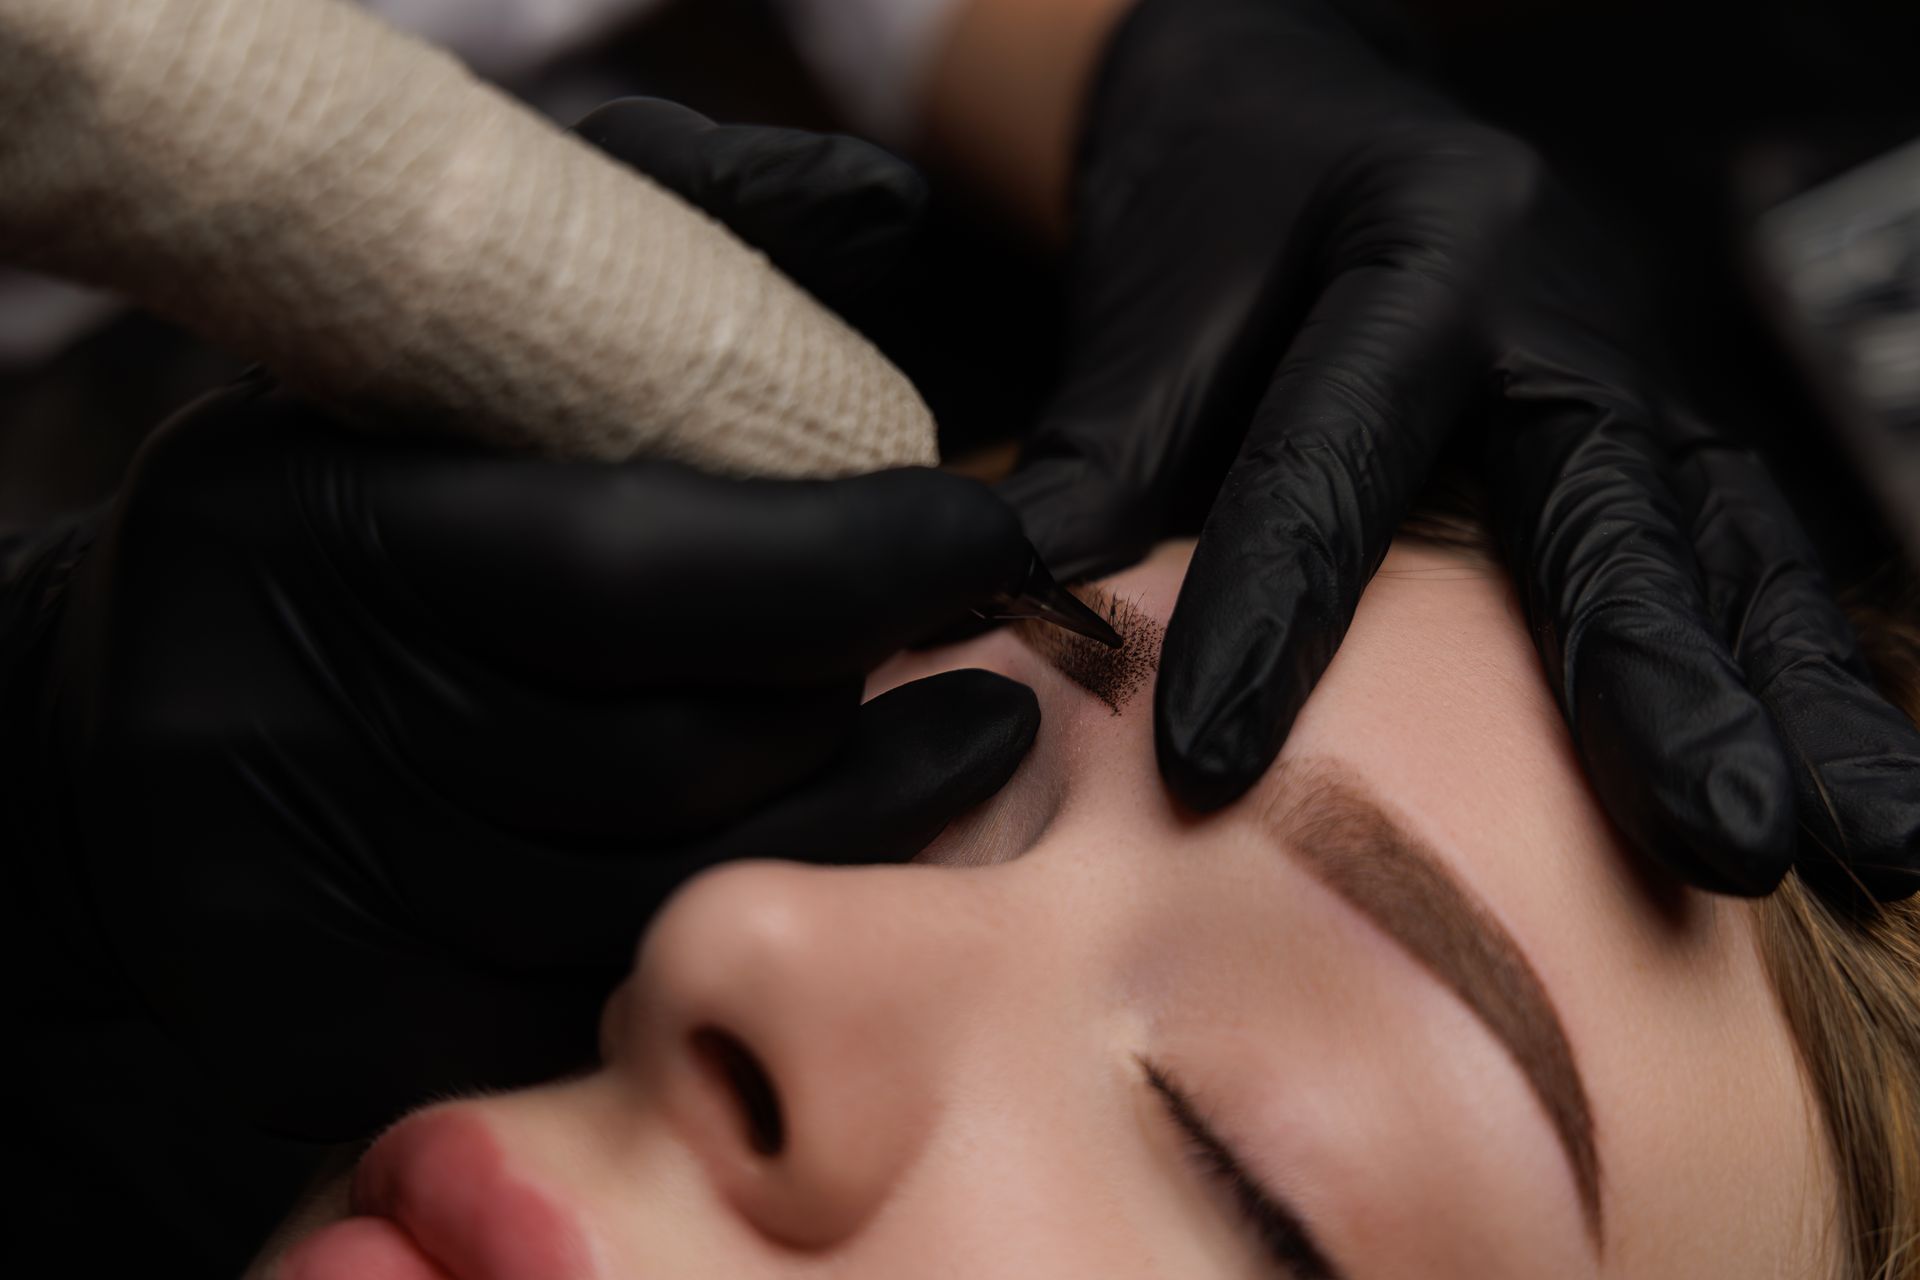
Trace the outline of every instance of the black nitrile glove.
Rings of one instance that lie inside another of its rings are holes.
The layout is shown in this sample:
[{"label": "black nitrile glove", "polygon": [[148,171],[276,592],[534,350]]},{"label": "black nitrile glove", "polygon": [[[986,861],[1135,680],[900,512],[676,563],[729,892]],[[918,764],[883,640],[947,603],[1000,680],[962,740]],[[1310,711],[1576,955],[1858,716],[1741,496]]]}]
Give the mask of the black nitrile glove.
[{"label": "black nitrile glove", "polygon": [[[1015,514],[978,483],[919,468],[830,482],[724,481],[672,465],[570,463],[354,435],[258,378],[208,398],[148,443],[91,549],[71,538],[22,549],[1,595],[8,858],[31,869],[28,908],[119,977],[263,1125],[308,1138],[355,1138],[436,1093],[539,1079],[591,1060],[598,1008],[657,902],[690,875],[723,859],[761,855],[842,862],[902,859],[1007,780],[1032,741],[1039,713],[1028,688],[977,670],[914,682],[860,706],[864,672],[891,651],[964,615],[1024,569],[1026,550]],[[810,185],[817,203],[901,166],[862,145],[875,164]]]},{"label": "black nitrile glove", "polygon": [[[1915,733],[1861,682],[1853,647],[1788,511],[1747,471],[1709,464],[1677,435],[1622,435],[1613,415],[1556,401],[1551,368],[1612,403],[1645,380],[1569,308],[1514,289],[1517,263],[1577,253],[1540,220],[1544,174],[1527,146],[1474,120],[1376,55],[1337,11],[1319,0],[1145,0],[1122,22],[1103,60],[1086,116],[1075,184],[1074,309],[1067,373],[1016,473],[1003,486],[1044,558],[1062,578],[1114,570],[1170,532],[1199,525],[1199,542],[1167,632],[1156,693],[1156,742],[1163,775],[1182,802],[1206,812],[1236,800],[1271,764],[1447,436],[1514,360],[1494,438],[1494,502],[1590,774],[1624,831],[1649,855],[1704,887],[1751,894],[1771,889],[1795,856],[1825,857],[1797,841],[1787,752],[1796,758],[1809,837],[1887,894],[1912,891],[1920,842]],[[1696,568],[1677,495],[1704,521],[1738,527]],[[1727,612],[1751,597],[1769,620],[1760,635]]]},{"label": "black nitrile glove", "polygon": [[1014,515],[978,483],[919,468],[830,482],[726,481],[667,464],[571,464],[377,440],[335,429],[316,410],[256,387],[218,394],[167,428],[143,451],[106,531],[74,570],[40,663],[40,693],[8,729],[36,806],[28,857],[73,861],[86,912],[138,993],[264,1123],[305,1137],[352,1137],[438,1090],[531,1081],[588,1060],[598,1007],[655,905],[690,874],[727,858],[765,856],[852,862],[906,858],[1010,776],[1036,733],[1038,706],[1026,687],[978,670],[931,677],[859,705],[864,672],[892,650],[955,619],[1017,573],[1025,550]]},{"label": "black nitrile glove", "polygon": [[1361,592],[1486,366],[1476,328],[1490,274],[1526,211],[1532,174],[1524,147],[1458,113],[1379,59],[1336,12],[1315,0],[1146,0],[1121,21],[1096,76],[1076,162],[1068,366],[1016,473],[1002,484],[1043,558],[1062,579],[1115,570],[1169,534],[1205,524],[1168,630],[1156,693],[1156,739],[1162,771],[1177,797],[1200,811],[1229,804],[1266,770],[1342,636]]},{"label": "black nitrile glove", "polygon": [[1636,336],[1652,332],[1632,269],[1557,191],[1546,190],[1512,254],[1494,317],[1494,374],[1487,446],[1495,518],[1545,662],[1593,784],[1623,834],[1667,869],[1702,888],[1743,895],[1766,894],[1794,864],[1810,878],[1889,901],[1920,890],[1920,729],[1875,691],[1855,637],[1824,578],[1817,555],[1760,459],[1664,396],[1634,351]]}]

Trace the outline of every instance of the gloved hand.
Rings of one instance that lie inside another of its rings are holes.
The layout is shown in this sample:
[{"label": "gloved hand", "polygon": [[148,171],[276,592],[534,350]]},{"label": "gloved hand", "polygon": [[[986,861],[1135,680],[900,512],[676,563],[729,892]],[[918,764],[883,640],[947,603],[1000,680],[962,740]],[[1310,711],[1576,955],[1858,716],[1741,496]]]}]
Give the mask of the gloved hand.
[{"label": "gloved hand", "polygon": [[91,944],[260,1121],[283,1132],[328,1140],[361,1135],[427,1095],[545,1077],[590,1059],[599,1004],[660,897],[702,867],[742,855],[853,861],[904,858],[1011,775],[1037,731],[1037,705],[1026,687],[977,670],[921,680],[860,706],[863,673],[886,654],[966,613],[1024,568],[1026,551],[1014,513],[978,483],[921,469],[826,482],[724,481],[670,465],[570,463],[355,436],[258,380],[219,393],[163,430],[141,454],[97,542],[67,536],[17,555],[5,599],[11,637],[0,745],[11,773],[9,858],[34,864],[34,895],[96,935]]},{"label": "gloved hand", "polygon": [[1358,598],[1486,365],[1476,323],[1491,271],[1526,210],[1533,175],[1520,145],[1465,118],[1378,58],[1341,17],[1318,0],[1145,0],[1123,18],[1104,55],[1085,111],[1072,191],[1073,233],[1067,367],[1015,474],[1002,485],[1043,557],[1061,579],[1105,572],[1134,560],[1164,535],[1205,523],[1167,635],[1156,693],[1156,741],[1163,774],[1180,800],[1204,812],[1232,802],[1266,769],[1343,634]]},{"label": "gloved hand", "polygon": [[139,993],[266,1122],[307,1137],[351,1137],[435,1090],[537,1079],[587,1059],[598,1005],[658,900],[701,867],[744,855],[855,862],[904,858],[1007,779],[1031,742],[1039,716],[1029,689],[981,671],[951,672],[858,704],[865,669],[984,599],[1023,565],[1017,521],[983,486],[936,472],[910,469],[832,482],[723,481],[670,465],[567,464],[383,442],[336,430],[310,407],[242,387],[202,404],[146,448],[106,531],[73,571],[40,654],[37,693],[10,717],[22,794],[40,797],[30,857],[75,859],[89,913]]},{"label": "gloved hand", "polygon": [[1514,246],[1493,313],[1494,357],[1486,444],[1495,520],[1546,667],[1596,790],[1624,835],[1669,870],[1702,888],[1747,896],[1768,893],[1793,864],[1808,878],[1883,901],[1920,890],[1920,730],[1876,691],[1851,627],[1833,597],[1813,548],[1761,459],[1666,395],[1654,360],[1638,356],[1636,337],[1655,331],[1631,265],[1559,191],[1548,186]]},{"label": "gloved hand", "polygon": [[[1112,571],[1173,530],[1199,525],[1199,543],[1167,632],[1155,698],[1157,756],[1172,792],[1201,812],[1231,803],[1266,770],[1343,635],[1358,599],[1449,434],[1508,360],[1519,360],[1494,442],[1494,498],[1588,769],[1615,818],[1637,846],[1692,881],[1721,891],[1764,893],[1799,852],[1790,771],[1826,815],[1812,834],[1890,893],[1911,891],[1920,844],[1913,733],[1864,684],[1846,632],[1783,505],[1756,495],[1752,469],[1685,467],[1677,436],[1627,440],[1608,406],[1641,381],[1565,307],[1548,330],[1510,288],[1507,267],[1562,248],[1536,221],[1544,175],[1528,147],[1476,121],[1387,62],[1324,0],[1144,0],[1122,22],[1106,52],[1085,114],[1076,181],[1068,368],[1015,474],[1002,485],[1043,557],[1062,578]],[[1719,541],[1699,569],[1727,577],[1703,594],[1672,491],[1687,469],[1700,513],[1737,506],[1745,542]],[[1552,394],[1554,370],[1609,394],[1571,409]],[[1765,641],[1723,619],[1744,598],[1766,605]],[[1668,533],[1620,532],[1658,514]]]}]

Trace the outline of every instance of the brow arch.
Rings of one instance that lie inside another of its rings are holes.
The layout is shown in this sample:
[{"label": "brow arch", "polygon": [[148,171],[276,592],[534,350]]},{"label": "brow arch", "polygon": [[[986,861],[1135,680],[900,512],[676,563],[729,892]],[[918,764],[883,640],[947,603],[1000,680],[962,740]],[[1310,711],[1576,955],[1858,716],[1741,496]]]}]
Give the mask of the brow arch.
[{"label": "brow arch", "polygon": [[1467,888],[1429,847],[1411,835],[1346,767],[1321,759],[1283,762],[1261,816],[1271,836],[1321,882],[1370,919],[1465,1005],[1502,1045],[1521,1070],[1557,1135],[1573,1171],[1591,1239],[1597,1247],[1603,1242],[1600,1163],[1590,1102],[1565,1030],[1544,987],[1521,948],[1480,897]]}]

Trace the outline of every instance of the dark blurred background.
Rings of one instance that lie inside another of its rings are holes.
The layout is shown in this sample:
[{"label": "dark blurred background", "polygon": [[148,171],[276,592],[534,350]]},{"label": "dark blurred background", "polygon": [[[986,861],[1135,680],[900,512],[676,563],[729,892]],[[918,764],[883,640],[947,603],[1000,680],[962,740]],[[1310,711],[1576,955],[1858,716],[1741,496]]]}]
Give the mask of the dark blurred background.
[{"label": "dark blurred background", "polygon": [[[1658,285],[1660,341],[1702,413],[1767,450],[1838,579],[1887,557],[1891,535],[1756,298],[1749,233],[1762,209],[1920,133],[1920,4],[1446,3],[1423,0],[1409,20],[1367,0],[1351,0],[1359,13],[1487,117],[1535,140],[1588,202],[1603,211]],[[28,1146],[47,1150],[26,1215],[54,1234],[111,1232],[128,1263],[168,1274],[236,1274],[320,1153],[242,1134],[196,1086],[196,1074],[131,1017],[84,1009],[29,1055]],[[1056,272],[1046,257],[1006,233],[937,178],[928,241],[893,306],[863,320],[878,342],[917,379],[940,420],[949,453],[965,452],[1015,435],[1035,411],[1053,362],[1060,311]],[[116,312],[54,358],[0,373],[0,530],[32,526],[106,499],[147,431],[193,395],[239,373],[244,363],[139,312]],[[558,120],[572,121],[606,98],[642,92],[679,99],[719,119],[833,128],[836,120],[765,5],[754,0],[686,0],[510,87]]]}]

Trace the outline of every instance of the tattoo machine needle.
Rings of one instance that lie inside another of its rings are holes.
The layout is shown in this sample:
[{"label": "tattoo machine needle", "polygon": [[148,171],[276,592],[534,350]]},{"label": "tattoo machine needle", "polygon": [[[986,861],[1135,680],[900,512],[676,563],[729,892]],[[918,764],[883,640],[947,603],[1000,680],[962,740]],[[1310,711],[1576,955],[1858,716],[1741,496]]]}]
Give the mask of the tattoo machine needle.
[{"label": "tattoo machine needle", "polygon": [[1018,579],[975,611],[980,617],[993,620],[1033,618],[1047,622],[1096,641],[1110,648],[1120,648],[1123,642],[1120,634],[1093,610],[1058,584],[1045,567],[1037,551],[1029,547],[1028,566]]}]

